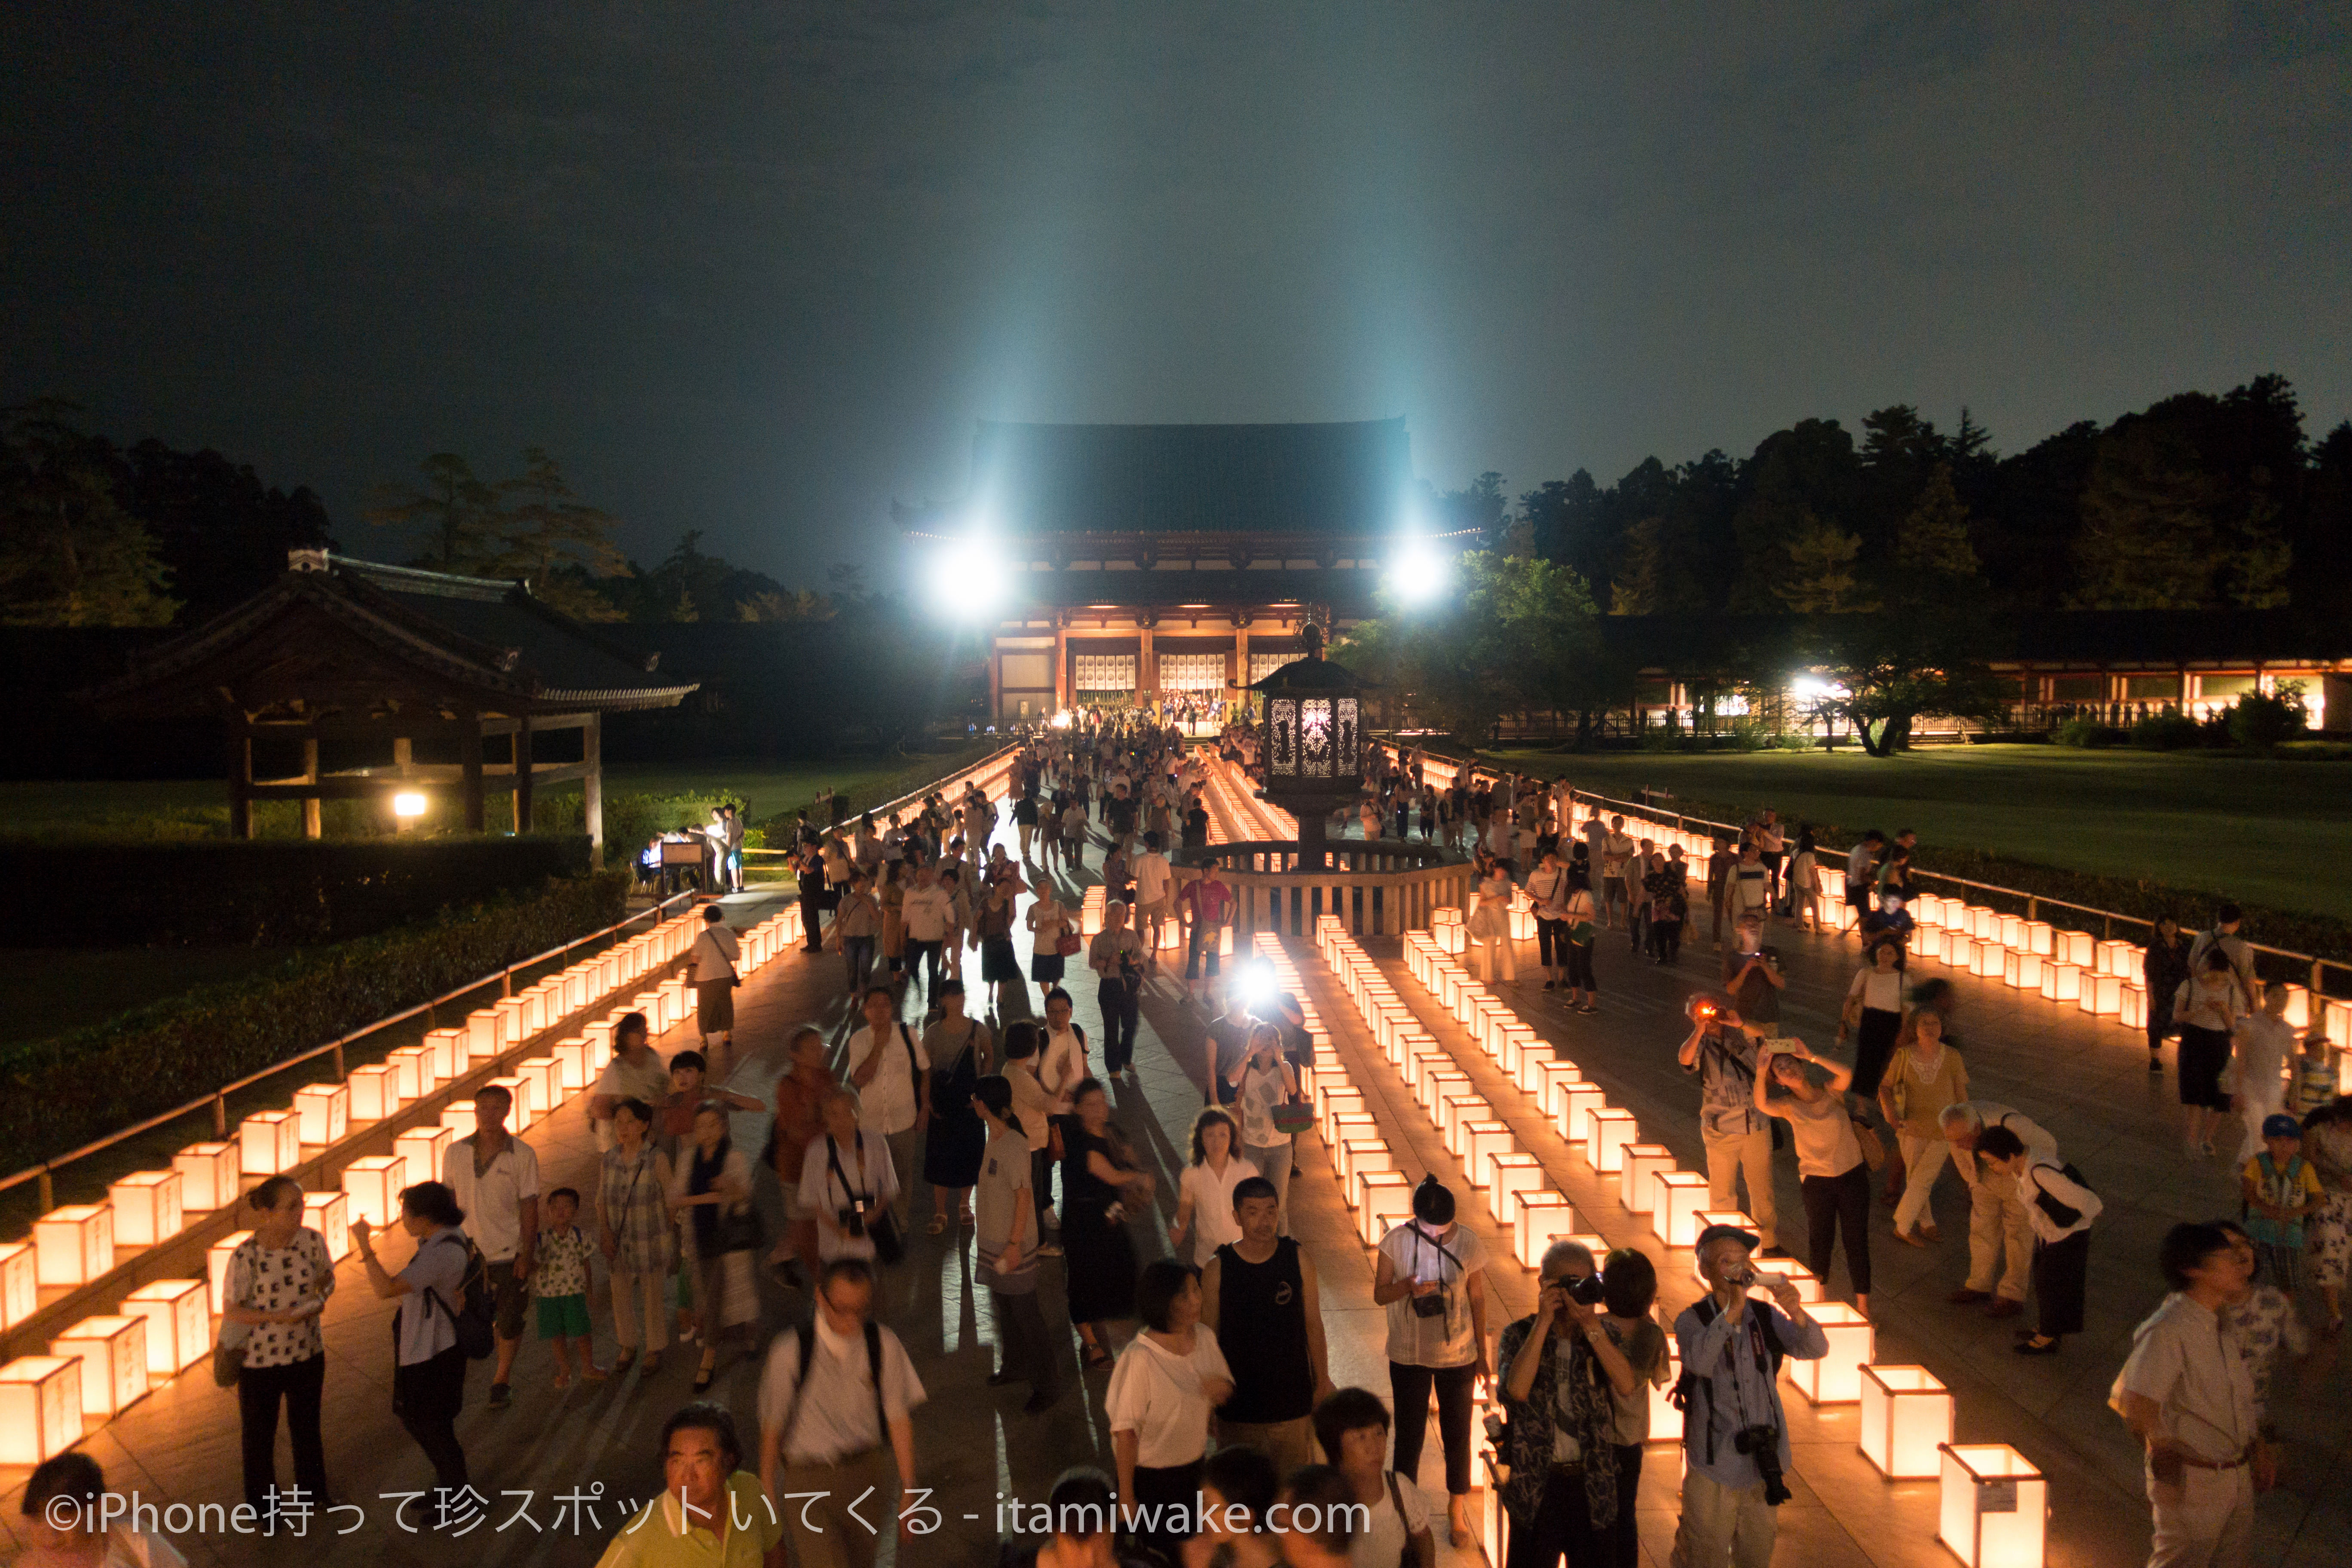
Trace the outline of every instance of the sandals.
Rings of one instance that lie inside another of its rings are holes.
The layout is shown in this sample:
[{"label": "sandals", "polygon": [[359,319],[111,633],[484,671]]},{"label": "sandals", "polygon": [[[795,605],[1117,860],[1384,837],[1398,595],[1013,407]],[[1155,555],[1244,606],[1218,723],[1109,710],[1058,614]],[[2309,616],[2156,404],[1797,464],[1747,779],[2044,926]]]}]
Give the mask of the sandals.
[{"label": "sandals", "polygon": [[935,1214],[931,1216],[927,1228],[929,1234],[935,1236],[943,1234],[947,1227],[947,1220],[944,1215]]}]

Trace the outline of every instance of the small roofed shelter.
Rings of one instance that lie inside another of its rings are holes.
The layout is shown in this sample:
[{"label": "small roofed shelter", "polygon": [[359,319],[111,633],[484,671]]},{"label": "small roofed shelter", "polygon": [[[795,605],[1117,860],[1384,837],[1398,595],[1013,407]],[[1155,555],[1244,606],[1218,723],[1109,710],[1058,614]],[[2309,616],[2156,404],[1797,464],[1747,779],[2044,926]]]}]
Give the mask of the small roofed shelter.
[{"label": "small roofed shelter", "polygon": [[1263,797],[1290,811],[1297,820],[1302,867],[1312,871],[1325,865],[1325,817],[1337,805],[1355,800],[1361,788],[1363,733],[1360,700],[1369,685],[1350,670],[1323,657],[1327,639],[1315,605],[1299,637],[1306,656],[1283,665],[1249,688],[1265,699],[1267,735]]},{"label": "small roofed shelter", "polygon": [[[629,652],[537,599],[523,584],[440,574],[354,560],[320,550],[293,550],[287,573],[262,593],[197,629],[140,651],[128,673],[87,693],[98,711],[117,718],[217,712],[226,728],[231,835],[253,837],[255,801],[299,800],[306,837],[320,837],[324,799],[377,800],[392,818],[396,796],[436,784],[459,792],[465,829],[485,831],[488,792],[510,794],[519,829],[530,825],[535,791],[556,783],[583,780],[585,829],[602,856],[601,726],[604,714],[675,706],[697,686],[657,678],[658,656]],[[299,742],[301,768],[292,776],[256,778],[255,743]],[[534,737],[566,729],[582,731],[580,761],[536,762]],[[390,765],[321,773],[320,742],[390,757]],[[416,761],[418,741],[457,755],[455,763]],[[508,737],[503,762],[486,761],[486,740]]]}]

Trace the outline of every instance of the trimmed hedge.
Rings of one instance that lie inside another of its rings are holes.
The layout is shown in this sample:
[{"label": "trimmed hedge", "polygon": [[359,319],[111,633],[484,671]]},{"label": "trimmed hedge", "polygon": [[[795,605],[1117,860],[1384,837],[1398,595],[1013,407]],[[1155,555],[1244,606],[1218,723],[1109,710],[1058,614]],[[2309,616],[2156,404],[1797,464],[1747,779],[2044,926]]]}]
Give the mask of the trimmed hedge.
[{"label": "trimmed hedge", "polygon": [[0,906],[0,945],[21,947],[314,945],[352,941],[434,918],[446,909],[469,906],[587,872],[591,846],[583,836],[407,839],[154,842],[0,839],[0,882],[26,895],[51,889],[61,897],[19,897]]},{"label": "trimmed hedge", "polygon": [[627,872],[607,872],[557,882],[534,894],[452,912],[429,924],[341,944],[330,952],[290,961],[277,975],[203,987],[98,1026],[0,1050],[0,1144],[11,1167],[46,1159],[209,1093],[221,1086],[620,920],[631,880]]}]

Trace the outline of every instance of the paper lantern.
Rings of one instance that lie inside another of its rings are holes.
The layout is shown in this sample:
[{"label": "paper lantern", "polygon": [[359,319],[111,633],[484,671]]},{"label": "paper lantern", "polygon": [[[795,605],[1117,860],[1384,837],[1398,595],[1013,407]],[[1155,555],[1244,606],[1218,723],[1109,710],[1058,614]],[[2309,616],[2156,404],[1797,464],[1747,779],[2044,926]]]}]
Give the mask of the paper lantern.
[{"label": "paper lantern", "polygon": [[1969,973],[1973,975],[1999,980],[2004,976],[2008,950],[1991,941],[1984,941],[1977,943],[1970,959]]},{"label": "paper lantern", "polygon": [[339,1264],[352,1252],[349,1227],[349,1199],[343,1191],[330,1193],[307,1193],[304,1196],[305,1223],[323,1237],[331,1259]]},{"label": "paper lantern", "polygon": [[2054,950],[2054,929],[2046,921],[2030,920],[2023,922],[2021,932],[2022,939],[2019,945],[2045,959],[2052,957]]},{"label": "paper lantern", "polygon": [[1424,1071],[1419,1095],[1424,1112],[1442,1131],[1443,1123],[1440,1118],[1440,1101],[1444,1095],[1459,1092],[1465,1093],[1472,1092],[1468,1075],[1456,1069],[1443,1068],[1433,1071]]},{"label": "paper lantern", "polygon": [[1631,1214],[1651,1213],[1654,1178],[1658,1173],[1675,1168],[1674,1155],[1665,1145],[1652,1143],[1634,1143],[1627,1146],[1622,1152],[1619,1186],[1621,1205]]},{"label": "paper lantern", "polygon": [[529,1086],[534,1109],[534,1121],[546,1119],[562,1101],[560,1065],[552,1055],[530,1058],[516,1065],[515,1075]]},{"label": "paper lantern", "polygon": [[420,1125],[404,1131],[394,1140],[394,1152],[406,1165],[398,1184],[402,1189],[423,1182],[438,1181],[446,1152],[456,1135],[448,1127],[441,1125]]},{"label": "paper lantern", "polygon": [[1639,1141],[1639,1128],[1631,1111],[1621,1109],[1604,1106],[1590,1113],[1588,1121],[1587,1157],[1595,1171],[1604,1173],[1621,1173],[1624,1148]]},{"label": "paper lantern", "polygon": [[514,995],[499,999],[494,1005],[500,1051],[517,1046],[530,1034],[526,1026],[530,1003],[526,995]]},{"label": "paper lantern", "polygon": [[37,1279],[40,1288],[80,1286],[95,1280],[111,1269],[114,1262],[113,1215],[108,1204],[63,1205],[39,1216],[34,1223]]},{"label": "paper lantern", "polygon": [[2080,968],[2091,968],[2095,958],[2095,939],[2087,931],[2053,931],[2053,956]]},{"label": "paper lantern", "polygon": [[1359,1179],[1359,1189],[1362,1195],[1359,1207],[1360,1234],[1367,1246],[1377,1246],[1389,1230],[1410,1215],[1413,1180],[1400,1171],[1364,1173]]},{"label": "paper lantern", "polygon": [[35,1467],[63,1452],[82,1436],[81,1389],[83,1373],[79,1359],[43,1355],[19,1357],[0,1367],[0,1465]]},{"label": "paper lantern", "polygon": [[241,1142],[203,1142],[184,1148],[174,1156],[173,1166],[183,1178],[181,1197],[184,1213],[211,1211],[235,1205],[241,1192]]},{"label": "paper lantern", "polygon": [[1970,936],[1979,941],[1995,941],[1998,937],[2000,918],[1998,912],[1986,906],[1969,906],[1966,911],[1968,918],[1968,930]]},{"label": "paper lantern", "polygon": [[1518,1194],[1543,1190],[1545,1173],[1538,1159],[1530,1153],[1516,1151],[1493,1157],[1488,1185],[1490,1214],[1499,1226],[1516,1227],[1519,1205]]},{"label": "paper lantern", "polygon": [[396,1112],[402,1102],[397,1092],[398,1071],[388,1062],[353,1068],[346,1081],[351,1120],[363,1123],[383,1120]]},{"label": "paper lantern", "polygon": [[1884,1477],[1892,1479],[1934,1479],[1940,1472],[1940,1450],[1953,1436],[1954,1404],[1949,1391],[1924,1367],[1915,1365],[1867,1366],[1861,1367],[1859,1445],[1864,1454]]},{"label": "paper lantern", "polygon": [[60,1333],[49,1344],[51,1356],[77,1358],[81,1365],[81,1404],[84,1415],[112,1415],[145,1395],[150,1386],[145,1318],[139,1316],[101,1315],[86,1318]]},{"label": "paper lantern", "polygon": [[2112,938],[2097,942],[2095,952],[2095,966],[2098,973],[2126,979],[2131,978],[2137,973],[2143,955],[2138,945],[2126,940]]},{"label": "paper lantern", "polygon": [[342,1191],[348,1200],[347,1214],[379,1228],[388,1228],[399,1215],[398,1194],[406,1184],[407,1161],[402,1155],[363,1156],[345,1167],[341,1174]]},{"label": "paper lantern", "polygon": [[136,1288],[122,1303],[123,1313],[142,1317],[146,1324],[145,1341],[151,1382],[168,1380],[207,1357],[211,1346],[210,1320],[205,1282],[199,1279],[157,1280]]},{"label": "paper lantern", "polygon": [[1555,1094],[1559,1109],[1555,1126],[1561,1139],[1573,1144],[1587,1145],[1591,1138],[1590,1118],[1606,1105],[1605,1096],[1600,1086],[1587,1079],[1559,1086]]},{"label": "paper lantern", "polygon": [[298,1120],[298,1136],[299,1143],[323,1147],[341,1141],[348,1134],[350,1115],[350,1095],[346,1084],[308,1084],[295,1090],[292,1106]]},{"label": "paper lantern", "polygon": [[2047,999],[2062,1002],[2078,1002],[2083,971],[2080,965],[2068,961],[2057,960],[2044,964],[2042,994]]},{"label": "paper lantern", "polygon": [[1533,1030],[1524,1024],[1515,1022],[1504,1025],[1498,1057],[1503,1070],[1516,1080],[1520,1077],[1522,1059],[1536,1047],[1537,1037]]},{"label": "paper lantern", "polygon": [[27,1320],[37,1308],[38,1277],[36,1247],[30,1240],[0,1244],[0,1331],[10,1330]]},{"label": "paper lantern", "polygon": [[2283,987],[2287,998],[2283,1016],[2286,1023],[2296,1028],[2308,1028],[2313,1021],[2312,994],[2306,986],[2286,983]]},{"label": "paper lantern", "polygon": [[1929,893],[1918,893],[1912,898],[1907,907],[1917,928],[1923,931],[1940,927],[1944,923],[1942,911],[1943,900],[1939,896]]},{"label": "paper lantern", "polygon": [[1680,1444],[1684,1435],[1682,1410],[1674,1405],[1671,1395],[1680,1378],[1682,1363],[1673,1349],[1673,1340],[1668,1335],[1669,1362],[1667,1381],[1662,1385],[1651,1385],[1647,1392],[1649,1410],[1649,1442],[1654,1443],[1670,1442]]},{"label": "paper lantern", "polygon": [[[582,1010],[588,1005],[593,976],[587,965],[576,965],[565,972],[562,977],[562,1014],[566,1016]],[[761,939],[761,961],[765,958],[767,946],[772,933],[763,932]]]},{"label": "paper lantern", "polygon": [[1938,1538],[1954,1552],[1965,1568],[2040,1568],[2043,1562],[2048,1499],[2046,1479],[2020,1452],[2006,1444],[1944,1445],[1941,1451]]},{"label": "paper lantern", "polygon": [[225,1307],[227,1271],[231,1258],[238,1247],[255,1234],[249,1230],[240,1230],[229,1234],[209,1247],[206,1253],[210,1304],[213,1312],[216,1317]]},{"label": "paper lantern", "polygon": [[2115,1015],[2120,1011],[2124,980],[2116,973],[2084,973],[2079,979],[2078,1002],[2082,1011],[2097,1015]]},{"label": "paper lantern", "polygon": [[421,1097],[444,1081],[437,1069],[445,1054],[454,1066],[463,1033],[456,1030],[436,1030],[428,1032],[425,1043],[416,1046],[398,1047],[387,1052],[384,1061],[397,1071],[396,1089],[404,1104]]},{"label": "paper lantern", "polygon": [[1490,1119],[1467,1123],[1463,1139],[1465,1150],[1463,1163],[1475,1189],[1490,1189],[1494,1186],[1495,1172],[1494,1162],[1500,1157],[1519,1152],[1516,1139],[1507,1122]]},{"label": "paper lantern", "polygon": [[664,1032],[684,1021],[688,1013],[688,983],[681,977],[674,976],[664,981],[658,988],[664,1010]]},{"label": "paper lantern", "polygon": [[2045,962],[2041,954],[2021,947],[2010,949],[2004,956],[2003,981],[2010,986],[2022,990],[2040,991]]},{"label": "paper lantern", "polygon": [[1676,1169],[1660,1172],[1654,1177],[1651,1223],[1654,1234],[1670,1247],[1691,1247],[1696,1242],[1698,1212],[1708,1203],[1709,1179],[1701,1173]]},{"label": "paper lantern", "polygon": [[183,1179],[177,1170],[135,1173],[110,1184],[109,1203],[113,1214],[114,1239],[118,1247],[151,1247],[177,1234],[183,1224]]},{"label": "paper lantern", "polygon": [[1531,909],[1523,910],[1516,907],[1509,911],[1509,936],[1516,941],[1532,941],[1536,934],[1535,917]]},{"label": "paper lantern", "polygon": [[616,1026],[614,1019],[591,1021],[583,1026],[582,1036],[588,1047],[587,1063],[587,1082],[592,1086],[612,1059],[614,1033]]},{"label": "paper lantern", "polygon": [[[2331,999],[2325,1001],[2323,1011],[2325,1038],[2340,1047],[2352,1046],[2352,1002]],[[2347,1058],[2345,1065],[2352,1068],[2352,1058]]]},{"label": "paper lantern", "polygon": [[1336,1138],[1336,1119],[1342,1114],[1367,1114],[1365,1096],[1360,1090],[1350,1086],[1342,1088],[1324,1087],[1321,1091],[1318,1107],[1319,1134],[1328,1142]]},{"label": "paper lantern", "polygon": [[240,1158],[242,1170],[248,1174],[271,1175],[289,1172],[300,1163],[300,1122],[299,1113],[289,1110],[257,1112],[244,1119],[239,1125]]},{"label": "paper lantern", "polygon": [[512,1000],[516,1005],[516,1041],[530,1038],[545,1027],[547,1020],[545,994],[537,985],[515,994]]},{"label": "paper lantern", "polygon": [[2024,919],[2021,916],[2003,913],[1999,916],[1993,936],[2001,946],[2013,949],[2024,945]]},{"label": "paper lantern", "polygon": [[1335,1146],[1335,1172],[1341,1184],[1343,1194],[1350,1206],[1361,1206],[1361,1197],[1357,1180],[1360,1174],[1395,1170],[1394,1155],[1383,1139],[1373,1137],[1348,1139]]},{"label": "paper lantern", "polygon": [[495,1008],[477,1010],[468,1014],[466,1027],[467,1056],[469,1060],[479,1060],[497,1055],[501,1047],[502,1025],[499,1013]]},{"label": "paper lantern", "polygon": [[1943,933],[1941,956],[1944,963],[1956,968],[1968,969],[1971,967],[1976,948],[1976,939],[1967,931],[1956,928],[1948,930]]},{"label": "paper lantern", "polygon": [[2126,983],[2121,987],[2117,1021],[2126,1026],[2144,1029],[2147,1023],[2147,994],[2141,985]]},{"label": "paper lantern", "polygon": [[1518,1214],[1514,1232],[1515,1252],[1524,1268],[1538,1268],[1544,1252],[1555,1240],[1576,1233],[1576,1216],[1570,1200],[1557,1192],[1540,1189],[1520,1194]]},{"label": "paper lantern", "polygon": [[505,1089],[510,1099],[510,1110],[506,1125],[510,1132],[520,1133],[535,1123],[541,1109],[535,1098],[531,1084],[519,1074],[509,1074],[488,1079],[484,1087]]},{"label": "paper lantern", "polygon": [[1569,1087],[1583,1082],[1582,1071],[1572,1063],[1553,1058],[1539,1063],[1537,1075],[1538,1086],[1534,1095],[1546,1116],[1559,1125],[1566,1111],[1562,1098]]},{"label": "paper lantern", "polygon": [[1484,1096],[1470,1089],[1447,1087],[1440,1091],[1433,1119],[1449,1152],[1458,1161],[1467,1161],[1467,1147],[1462,1141],[1462,1129],[1470,1121],[1492,1118],[1492,1108]]},{"label": "paper lantern", "polygon": [[1806,1309],[1830,1342],[1826,1356],[1804,1362],[1792,1358],[1783,1364],[1792,1384],[1813,1405],[1853,1403],[1860,1399],[1860,1369],[1874,1354],[1874,1326],[1853,1307],[1843,1302],[1827,1301]]}]

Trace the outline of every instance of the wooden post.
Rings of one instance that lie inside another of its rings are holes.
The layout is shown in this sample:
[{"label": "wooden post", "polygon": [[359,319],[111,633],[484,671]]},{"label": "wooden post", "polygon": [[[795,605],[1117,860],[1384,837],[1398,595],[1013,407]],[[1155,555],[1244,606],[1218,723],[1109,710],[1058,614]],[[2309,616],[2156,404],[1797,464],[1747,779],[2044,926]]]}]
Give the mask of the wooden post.
[{"label": "wooden post", "polygon": [[1147,624],[1139,626],[1139,653],[1138,671],[1138,696],[1144,692],[1156,690],[1158,682],[1153,644],[1153,628]]},{"label": "wooden post", "polygon": [[486,830],[483,769],[483,745],[479,714],[468,712],[463,716],[464,726],[460,738],[464,829],[468,832],[480,833]]},{"label": "wooden post", "polygon": [[[301,803],[304,837],[314,840],[322,837],[321,800],[313,795],[304,797]],[[307,737],[302,742],[303,783],[316,784],[320,776],[319,741],[314,737]]]},{"label": "wooden post", "polygon": [[232,838],[250,840],[256,837],[250,792],[252,782],[252,742],[250,734],[233,729],[227,739],[227,763],[229,802],[229,832]]},{"label": "wooden post", "polygon": [[1071,703],[1067,628],[1060,615],[1055,616],[1054,683],[1054,699],[1056,712],[1067,707]]},{"label": "wooden post", "polygon": [[1003,716],[1002,649],[992,636],[987,658],[988,682],[988,713],[991,723],[1002,722]]},{"label": "wooden post", "polygon": [[583,784],[584,828],[592,841],[592,865],[600,869],[604,864],[604,807],[601,772],[601,714],[591,711],[583,729],[583,759],[586,770]]},{"label": "wooden post", "polygon": [[534,803],[532,746],[532,719],[526,713],[519,718],[517,730],[512,739],[512,751],[514,779],[514,830],[517,835],[528,834],[532,830]]}]

